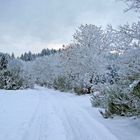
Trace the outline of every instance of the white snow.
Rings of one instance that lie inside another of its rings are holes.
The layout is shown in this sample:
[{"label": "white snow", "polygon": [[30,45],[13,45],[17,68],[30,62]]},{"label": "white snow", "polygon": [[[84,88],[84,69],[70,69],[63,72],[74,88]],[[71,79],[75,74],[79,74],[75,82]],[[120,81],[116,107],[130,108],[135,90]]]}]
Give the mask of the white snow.
[{"label": "white snow", "polygon": [[140,140],[140,120],[131,118],[121,118],[109,119],[105,120],[99,113],[98,109],[92,108],[90,102],[90,95],[82,96],[77,96],[73,94],[67,93],[60,93],[60,92],[48,89],[38,87],[33,90],[26,90],[10,91],[0,90],[0,140]]}]

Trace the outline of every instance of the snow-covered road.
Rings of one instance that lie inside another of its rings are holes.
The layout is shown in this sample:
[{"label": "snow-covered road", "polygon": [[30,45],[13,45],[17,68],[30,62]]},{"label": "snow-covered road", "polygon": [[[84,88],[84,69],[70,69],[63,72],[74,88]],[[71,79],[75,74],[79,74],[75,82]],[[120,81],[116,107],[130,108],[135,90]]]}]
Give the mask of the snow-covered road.
[{"label": "snow-covered road", "polygon": [[0,140],[118,140],[114,134],[106,127],[96,118],[100,116],[96,111],[93,116],[86,107],[90,106],[89,96],[76,96],[72,94],[66,93],[61,93],[56,91],[40,88],[34,90],[12,91],[0,91]]}]

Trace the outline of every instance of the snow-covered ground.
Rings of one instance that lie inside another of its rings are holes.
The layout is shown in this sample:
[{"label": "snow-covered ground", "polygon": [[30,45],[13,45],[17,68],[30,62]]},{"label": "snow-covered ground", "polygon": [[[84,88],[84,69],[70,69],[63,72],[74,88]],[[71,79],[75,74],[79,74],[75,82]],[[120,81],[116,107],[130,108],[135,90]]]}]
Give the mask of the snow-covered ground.
[{"label": "snow-covered ground", "polygon": [[82,96],[77,96],[73,94],[67,93],[61,93],[57,91],[52,90],[39,87],[33,90],[11,91],[0,90],[0,140],[140,140],[140,119],[127,118],[103,119],[97,109],[91,107],[90,101],[90,97],[88,95]]}]

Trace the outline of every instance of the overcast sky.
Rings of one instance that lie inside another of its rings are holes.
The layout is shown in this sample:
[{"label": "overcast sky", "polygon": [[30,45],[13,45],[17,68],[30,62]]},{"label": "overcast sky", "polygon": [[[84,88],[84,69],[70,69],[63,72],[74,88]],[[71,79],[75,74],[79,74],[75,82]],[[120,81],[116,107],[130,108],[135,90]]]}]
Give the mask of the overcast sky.
[{"label": "overcast sky", "polygon": [[39,52],[41,49],[49,47],[50,48],[57,48],[64,44],[69,43],[72,39],[72,35],[77,27],[83,24],[91,24],[100,25],[104,27],[108,24],[112,24],[113,26],[117,26],[128,22],[130,23],[136,21],[137,17],[135,13],[131,12],[123,13],[124,8],[126,8],[125,4],[121,2],[117,2],[114,0],[0,0],[0,52],[6,52],[10,53],[14,52],[17,55],[30,50],[34,52]]}]

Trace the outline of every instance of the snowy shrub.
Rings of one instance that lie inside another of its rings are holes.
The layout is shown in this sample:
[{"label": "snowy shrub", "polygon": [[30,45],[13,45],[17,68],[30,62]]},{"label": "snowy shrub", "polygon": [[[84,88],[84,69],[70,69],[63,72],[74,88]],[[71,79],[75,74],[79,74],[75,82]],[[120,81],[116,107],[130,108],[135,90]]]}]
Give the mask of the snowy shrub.
[{"label": "snowy shrub", "polygon": [[53,87],[58,90],[62,91],[66,91],[70,90],[70,86],[69,88],[70,84],[66,78],[67,77],[62,76],[64,77],[60,76],[55,79],[54,80]]},{"label": "snowy shrub", "polygon": [[124,116],[126,114],[130,113],[132,111],[131,108],[131,103],[128,95],[123,93],[123,92],[118,89],[119,90],[114,90],[110,91],[108,99],[108,102],[106,112],[108,114],[114,114]]},{"label": "snowy shrub", "polygon": [[132,92],[134,92],[132,93],[140,99],[140,82],[138,82],[134,88]]},{"label": "snowy shrub", "polygon": [[11,82],[10,78],[11,76],[10,72],[5,69],[6,70],[0,70],[0,89],[7,89],[9,82],[10,80]]},{"label": "snowy shrub", "polygon": [[108,117],[109,117],[115,114],[115,115],[126,116],[140,115],[140,106],[139,101],[140,103],[140,98],[136,95],[133,93],[138,93],[139,96],[139,87],[138,85],[132,90],[128,87],[126,85],[125,89],[123,86],[123,88],[119,85],[114,87],[113,87],[109,90],[108,90],[106,94],[107,100],[106,99],[107,103],[106,101],[107,105],[105,108],[106,108],[105,114],[104,115]]},{"label": "snowy shrub", "polygon": [[137,81],[139,82],[135,82],[137,83],[135,84],[133,89],[132,92],[133,98],[133,102],[135,106],[136,111],[135,114],[140,116],[140,81]]},{"label": "snowy shrub", "polygon": [[22,80],[22,84],[21,88],[23,89],[30,88],[34,88],[34,84],[35,84],[33,79],[32,76],[23,72],[21,76]]},{"label": "snowy shrub", "polygon": [[92,94],[91,100],[92,106],[97,107],[101,107],[105,109],[105,113],[101,112],[101,114],[106,118],[114,116],[112,115],[128,116],[132,116],[136,115],[139,116],[140,114],[140,88],[139,83],[134,81],[131,85],[129,82],[127,82],[121,81],[120,83],[112,85],[107,88],[104,88],[104,93],[96,92]]},{"label": "snowy shrub", "polygon": [[95,107],[103,107],[104,108],[106,104],[106,99],[107,97],[105,95],[98,91],[94,92],[93,93],[91,99],[92,106]]},{"label": "snowy shrub", "polygon": [[74,87],[74,92],[78,95],[82,95],[86,93],[86,91],[82,88],[84,87],[79,87],[81,86],[77,87]]}]

